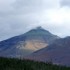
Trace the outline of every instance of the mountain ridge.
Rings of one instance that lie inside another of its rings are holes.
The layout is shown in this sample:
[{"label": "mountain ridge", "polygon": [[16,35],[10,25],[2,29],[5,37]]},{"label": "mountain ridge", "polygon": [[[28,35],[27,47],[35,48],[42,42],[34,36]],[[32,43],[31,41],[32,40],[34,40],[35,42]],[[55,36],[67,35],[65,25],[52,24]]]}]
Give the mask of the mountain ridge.
[{"label": "mountain ridge", "polygon": [[51,44],[54,40],[59,38],[59,37],[52,34],[48,31],[40,27],[35,28],[37,29],[33,29],[21,35],[17,36],[11,38],[0,42],[0,56],[5,56],[16,57],[20,57],[18,56],[22,57],[31,53],[45,47],[49,44]]}]

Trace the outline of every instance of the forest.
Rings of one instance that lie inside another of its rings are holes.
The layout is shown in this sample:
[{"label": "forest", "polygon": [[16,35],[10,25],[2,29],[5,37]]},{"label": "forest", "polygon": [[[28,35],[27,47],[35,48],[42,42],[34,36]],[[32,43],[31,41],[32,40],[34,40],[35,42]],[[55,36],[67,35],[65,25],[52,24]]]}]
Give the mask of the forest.
[{"label": "forest", "polygon": [[54,65],[50,62],[51,63],[46,63],[34,61],[28,60],[22,59],[24,60],[13,58],[2,58],[1,56],[0,61],[0,70],[70,70],[70,67],[62,66],[58,65],[60,66],[56,65]]}]

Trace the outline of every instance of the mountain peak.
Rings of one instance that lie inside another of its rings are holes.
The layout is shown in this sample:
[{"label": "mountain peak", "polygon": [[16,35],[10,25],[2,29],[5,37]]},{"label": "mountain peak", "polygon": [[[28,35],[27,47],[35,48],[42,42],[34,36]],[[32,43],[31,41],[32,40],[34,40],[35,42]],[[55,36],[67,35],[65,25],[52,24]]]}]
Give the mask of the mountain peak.
[{"label": "mountain peak", "polygon": [[49,31],[46,30],[40,26],[38,27],[34,28],[36,29],[31,29],[31,30],[23,34],[9,39],[4,41],[0,42],[0,56],[4,56],[11,57],[9,56],[14,57],[23,57],[31,53],[33,53],[33,52],[43,48],[47,46],[52,43],[56,38],[57,40],[57,37],[49,32]]},{"label": "mountain peak", "polygon": [[35,28],[37,29],[44,29],[40,26],[39,26],[37,27]]},{"label": "mountain peak", "polygon": [[37,26],[39,27],[35,27],[35,28],[30,30],[29,32],[32,31],[37,31],[38,33],[42,32],[40,33],[44,32],[50,34],[52,34],[47,30],[46,30],[41,26]]},{"label": "mountain peak", "polygon": [[32,29],[26,33],[27,35],[32,36],[30,35],[36,36],[34,35],[39,36],[43,35],[46,36],[44,35],[48,36],[46,35],[50,36],[54,35],[52,34],[47,30],[46,30],[40,26],[39,26],[37,27],[33,29]]},{"label": "mountain peak", "polygon": [[39,26],[32,29],[33,30],[46,30],[41,26]]}]

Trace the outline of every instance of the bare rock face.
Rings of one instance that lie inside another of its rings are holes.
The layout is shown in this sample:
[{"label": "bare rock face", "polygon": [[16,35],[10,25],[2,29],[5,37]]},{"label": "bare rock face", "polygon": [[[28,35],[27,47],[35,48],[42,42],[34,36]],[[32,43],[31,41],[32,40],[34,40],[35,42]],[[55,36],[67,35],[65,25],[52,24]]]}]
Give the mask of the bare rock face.
[{"label": "bare rock face", "polygon": [[17,58],[16,57],[20,58],[24,58],[23,57],[32,53],[43,48],[52,43],[54,43],[52,42],[60,37],[57,36],[52,34],[48,31],[42,28],[42,27],[38,27],[36,28],[31,30],[21,35],[11,38],[7,40],[1,41],[0,44],[0,56],[7,57],[13,57]]},{"label": "bare rock face", "polygon": [[38,61],[49,62],[53,62],[51,63],[61,65],[70,66],[70,37],[65,37],[67,38],[62,38],[54,41],[54,43],[50,45],[49,46],[35,52],[26,57],[26,59],[28,59]]}]

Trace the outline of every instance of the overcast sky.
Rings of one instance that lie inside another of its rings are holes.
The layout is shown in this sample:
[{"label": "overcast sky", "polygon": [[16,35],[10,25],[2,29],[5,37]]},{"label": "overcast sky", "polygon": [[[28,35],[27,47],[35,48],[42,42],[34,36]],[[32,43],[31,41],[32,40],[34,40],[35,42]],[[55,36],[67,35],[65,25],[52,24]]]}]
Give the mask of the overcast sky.
[{"label": "overcast sky", "polygon": [[27,31],[38,26],[42,26],[44,28],[48,30],[52,33],[57,35],[61,37],[70,36],[70,0],[0,0],[0,40],[2,40],[18,35],[22,34]]}]

